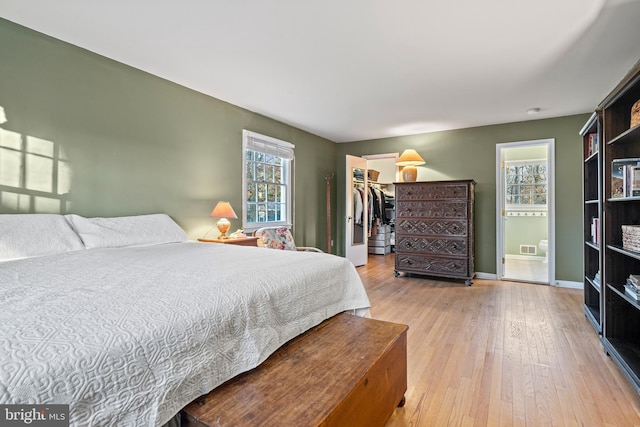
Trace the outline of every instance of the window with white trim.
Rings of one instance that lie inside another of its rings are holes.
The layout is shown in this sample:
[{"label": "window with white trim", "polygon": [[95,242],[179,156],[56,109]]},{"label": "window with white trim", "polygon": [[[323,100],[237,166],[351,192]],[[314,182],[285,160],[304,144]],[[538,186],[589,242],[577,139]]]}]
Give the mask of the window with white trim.
[{"label": "window with white trim", "polygon": [[505,203],[507,209],[533,209],[537,208],[542,209],[547,209],[547,162],[543,159],[541,160],[513,161],[505,161],[506,198]]},{"label": "window with white trim", "polygon": [[264,226],[285,226],[290,227],[292,223],[292,183],[294,155],[294,145],[284,141],[249,131],[243,129],[243,226],[246,232],[250,232]]}]

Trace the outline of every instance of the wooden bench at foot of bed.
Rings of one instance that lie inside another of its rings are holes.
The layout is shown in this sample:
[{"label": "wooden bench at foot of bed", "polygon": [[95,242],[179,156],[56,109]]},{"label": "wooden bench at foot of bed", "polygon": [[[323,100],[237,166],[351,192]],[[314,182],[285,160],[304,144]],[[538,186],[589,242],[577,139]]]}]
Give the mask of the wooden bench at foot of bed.
[{"label": "wooden bench at foot of bed", "polygon": [[404,396],[407,386],[407,369],[406,336],[407,326],[345,314],[339,314],[287,343],[279,349],[257,368],[236,377],[191,403],[182,411],[182,426],[351,426],[384,426],[396,407],[404,405]]}]

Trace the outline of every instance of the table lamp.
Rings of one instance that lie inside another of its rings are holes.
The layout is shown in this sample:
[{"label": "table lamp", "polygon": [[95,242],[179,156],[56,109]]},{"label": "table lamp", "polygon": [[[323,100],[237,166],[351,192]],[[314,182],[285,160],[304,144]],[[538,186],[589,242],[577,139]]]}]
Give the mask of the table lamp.
[{"label": "table lamp", "polygon": [[406,149],[396,161],[396,165],[403,166],[402,175],[404,182],[415,182],[417,178],[417,170],[415,166],[425,164],[424,159],[413,149]]},{"label": "table lamp", "polygon": [[230,203],[225,201],[219,201],[211,213],[210,216],[214,218],[219,218],[217,225],[218,230],[219,228],[220,234],[219,239],[226,239],[230,238],[225,233],[229,230],[230,224],[229,220],[226,218],[231,218],[236,219],[237,217]]}]

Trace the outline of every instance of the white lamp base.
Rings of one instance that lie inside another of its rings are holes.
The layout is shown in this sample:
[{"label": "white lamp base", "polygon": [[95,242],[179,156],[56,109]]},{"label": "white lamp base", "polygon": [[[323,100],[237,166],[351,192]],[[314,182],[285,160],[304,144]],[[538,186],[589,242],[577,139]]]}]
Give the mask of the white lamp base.
[{"label": "white lamp base", "polygon": [[217,223],[217,226],[220,232],[220,237],[219,235],[218,239],[227,239],[226,233],[229,229],[230,228],[230,224],[229,220],[225,218],[221,218]]}]

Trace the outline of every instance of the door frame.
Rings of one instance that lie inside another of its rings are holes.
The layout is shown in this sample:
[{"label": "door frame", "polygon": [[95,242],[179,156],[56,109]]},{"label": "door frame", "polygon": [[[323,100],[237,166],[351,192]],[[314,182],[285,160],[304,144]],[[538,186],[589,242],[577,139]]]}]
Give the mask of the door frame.
[{"label": "door frame", "polygon": [[557,285],[555,278],[555,188],[555,138],[546,138],[548,139],[529,140],[496,144],[496,272],[497,280],[502,280],[504,273],[504,261],[505,253],[504,240],[505,236],[504,223],[504,210],[505,192],[503,176],[503,149],[537,146],[543,145],[547,147],[548,176],[547,187],[547,205],[548,203],[547,216],[548,222],[547,224],[548,246],[547,254],[548,258],[548,283],[551,285]]}]

